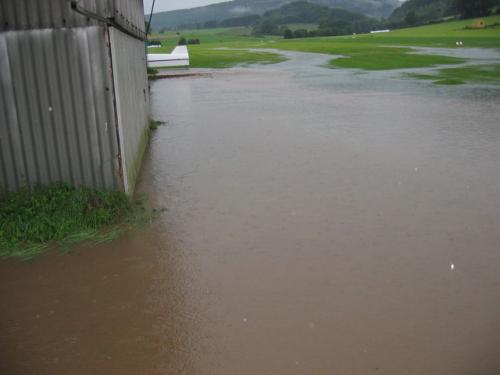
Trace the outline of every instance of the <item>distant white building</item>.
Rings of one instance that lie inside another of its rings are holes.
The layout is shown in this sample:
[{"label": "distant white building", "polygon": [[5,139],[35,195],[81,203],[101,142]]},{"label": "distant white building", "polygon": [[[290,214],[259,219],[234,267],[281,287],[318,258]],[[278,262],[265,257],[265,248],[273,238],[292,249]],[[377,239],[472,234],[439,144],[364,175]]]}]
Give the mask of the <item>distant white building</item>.
[{"label": "distant white building", "polygon": [[376,30],[369,32],[372,34],[383,33],[387,33],[391,31],[390,29],[387,29],[383,30]]}]

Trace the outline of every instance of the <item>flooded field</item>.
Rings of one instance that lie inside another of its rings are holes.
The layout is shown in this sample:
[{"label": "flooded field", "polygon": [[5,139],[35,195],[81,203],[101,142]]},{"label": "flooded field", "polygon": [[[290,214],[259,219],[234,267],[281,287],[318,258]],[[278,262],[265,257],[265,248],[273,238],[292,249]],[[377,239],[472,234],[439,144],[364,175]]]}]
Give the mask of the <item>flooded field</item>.
[{"label": "flooded field", "polygon": [[198,374],[231,375],[280,374],[494,375],[500,373],[500,89],[489,86],[438,87],[424,81],[411,80],[393,72],[361,73],[317,67],[328,61],[321,55],[286,53],[292,60],[275,66],[218,71],[206,76],[155,81],[152,87],[153,116],[168,123],[154,132],[139,190],[149,195],[153,205],[168,209],[151,227],[135,232],[112,244],[80,249],[69,255],[50,254],[32,263],[0,262],[0,374]]}]

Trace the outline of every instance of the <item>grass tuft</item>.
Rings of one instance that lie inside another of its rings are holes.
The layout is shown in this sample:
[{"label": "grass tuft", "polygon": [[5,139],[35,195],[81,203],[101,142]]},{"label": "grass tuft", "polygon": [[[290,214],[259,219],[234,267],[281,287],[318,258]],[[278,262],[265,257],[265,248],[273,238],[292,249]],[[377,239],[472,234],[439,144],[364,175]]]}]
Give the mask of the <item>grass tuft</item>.
[{"label": "grass tuft", "polygon": [[444,78],[446,79],[441,79],[434,82],[434,84],[441,85],[460,85],[465,83],[463,80],[451,78]]},{"label": "grass tuft", "polygon": [[75,188],[64,184],[55,184],[47,187],[37,187],[31,190],[25,189],[17,192],[0,194],[0,257],[30,260],[46,251],[51,243],[57,244],[66,251],[76,244],[88,241],[102,242],[109,238],[115,238],[144,216],[146,210],[142,205],[139,210],[123,192],[99,190],[82,187]]},{"label": "grass tuft", "polygon": [[152,80],[155,79],[159,72],[159,70],[155,68],[152,67],[148,67],[147,70],[148,79]]},{"label": "grass tuft", "polygon": [[152,131],[156,130],[161,126],[165,125],[165,123],[164,122],[151,119],[149,121],[149,129]]}]

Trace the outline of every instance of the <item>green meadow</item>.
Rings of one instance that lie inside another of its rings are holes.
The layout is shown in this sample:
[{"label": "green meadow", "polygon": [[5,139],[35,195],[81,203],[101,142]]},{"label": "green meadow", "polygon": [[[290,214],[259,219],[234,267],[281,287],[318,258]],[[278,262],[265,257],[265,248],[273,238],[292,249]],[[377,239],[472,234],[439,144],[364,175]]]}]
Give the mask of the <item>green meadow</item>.
[{"label": "green meadow", "polygon": [[[330,61],[331,68],[344,68],[370,70],[385,70],[435,67],[463,63],[467,60],[448,56],[415,54],[412,47],[433,47],[456,48],[471,47],[500,49],[500,16],[492,16],[484,19],[487,25],[484,29],[471,29],[476,20],[464,20],[447,22],[426,26],[395,30],[388,33],[294,39],[286,40],[279,36],[256,37],[251,35],[251,29],[242,27],[225,29],[187,30],[153,35],[152,39],[162,40],[162,47],[151,51],[155,53],[168,53],[174,48],[180,36],[200,39],[201,45],[189,45],[192,67],[220,68],[259,63],[268,64],[283,61],[279,54],[247,51],[251,48],[269,48],[283,50],[330,54],[343,56]],[[474,82],[483,82],[496,83],[500,82],[499,70],[497,66],[442,69],[432,76],[434,82],[442,81],[455,83]],[[463,42],[463,47],[456,47],[457,40]],[[416,76],[415,78],[432,79],[427,77]]]}]

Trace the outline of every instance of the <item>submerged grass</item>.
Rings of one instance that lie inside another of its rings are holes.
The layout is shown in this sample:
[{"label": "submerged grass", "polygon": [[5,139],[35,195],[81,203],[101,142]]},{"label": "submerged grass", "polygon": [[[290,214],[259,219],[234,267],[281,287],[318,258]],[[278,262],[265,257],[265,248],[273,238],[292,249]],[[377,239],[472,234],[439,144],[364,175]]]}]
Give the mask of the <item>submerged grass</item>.
[{"label": "submerged grass", "polygon": [[436,74],[411,74],[413,73],[406,74],[410,77],[425,80],[431,80],[434,84],[449,85],[455,85],[467,83],[477,83],[500,84],[500,65],[484,64],[486,65],[479,65],[451,68],[441,69],[436,72]]},{"label": "submerged grass", "polygon": [[58,245],[67,252],[72,246],[84,242],[100,243],[116,238],[131,227],[150,220],[152,216],[147,211],[142,203],[138,204],[133,202],[123,192],[98,190],[82,187],[75,188],[64,184],[57,184],[46,187],[37,187],[31,190],[26,189],[18,192],[0,194],[0,257],[28,260],[33,258],[47,250],[50,244]]},{"label": "submerged grass", "polygon": [[272,64],[281,62],[287,60],[281,55],[270,52],[262,52],[250,51],[242,49],[218,49],[208,48],[205,46],[196,45],[189,48],[190,54],[190,66],[194,68],[228,68],[236,66],[242,66],[254,64]]}]

